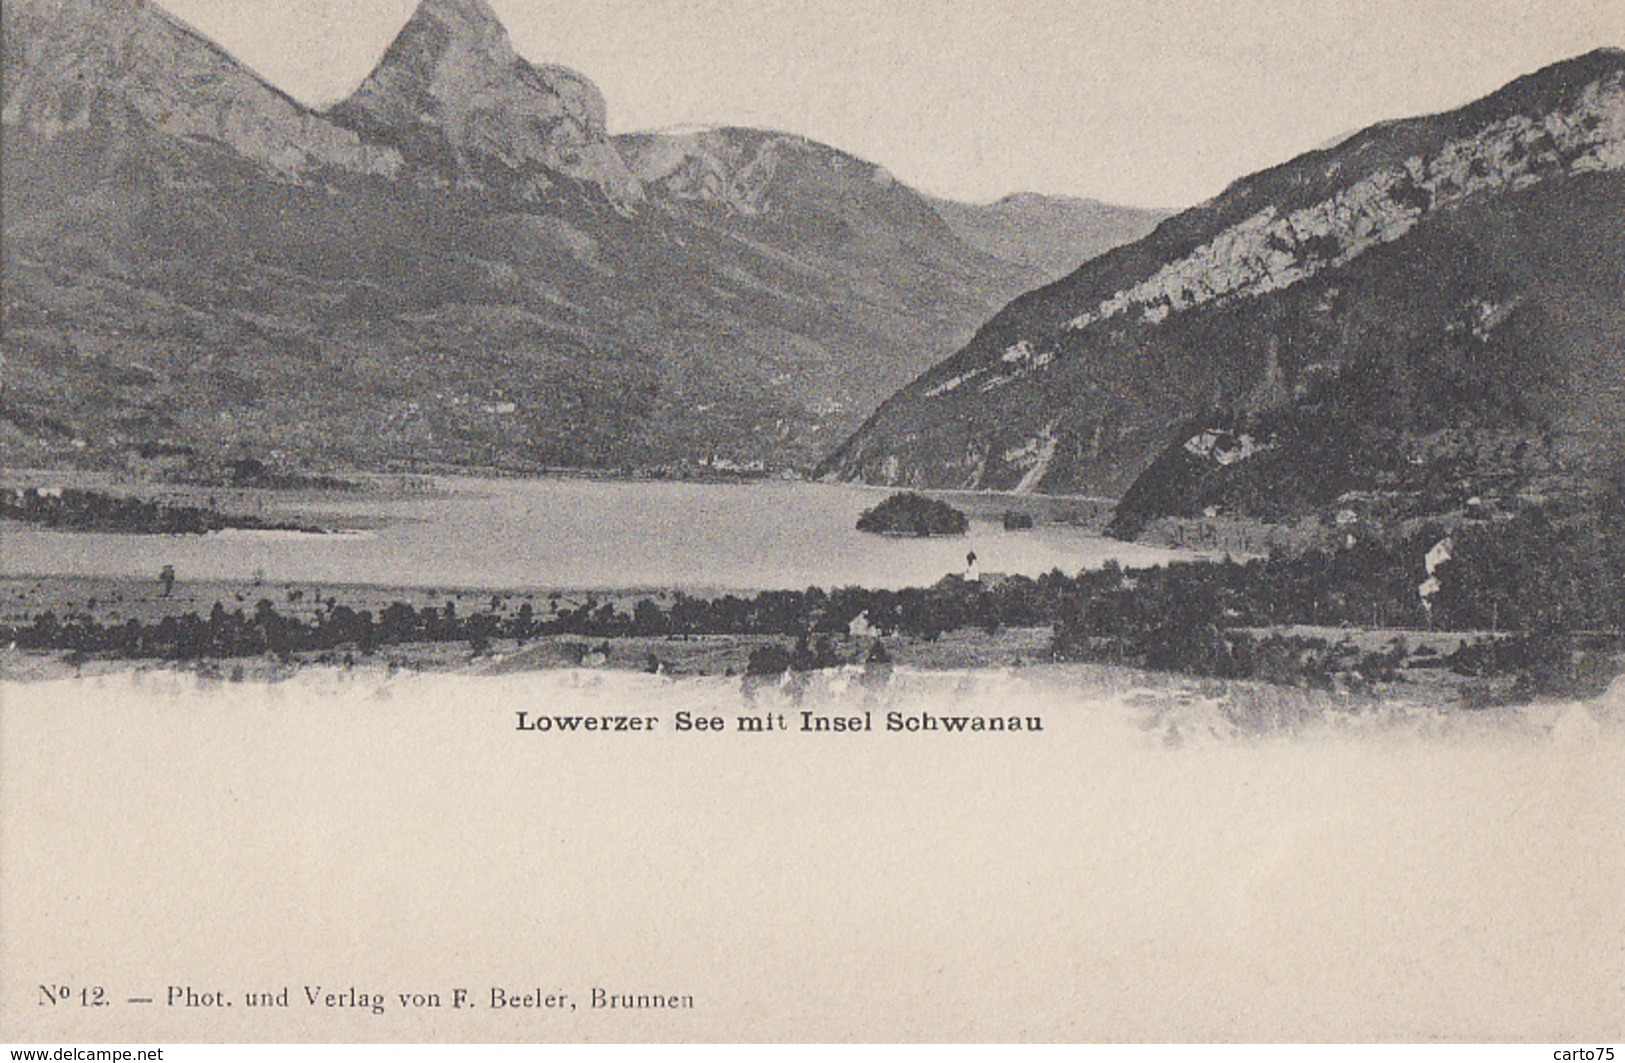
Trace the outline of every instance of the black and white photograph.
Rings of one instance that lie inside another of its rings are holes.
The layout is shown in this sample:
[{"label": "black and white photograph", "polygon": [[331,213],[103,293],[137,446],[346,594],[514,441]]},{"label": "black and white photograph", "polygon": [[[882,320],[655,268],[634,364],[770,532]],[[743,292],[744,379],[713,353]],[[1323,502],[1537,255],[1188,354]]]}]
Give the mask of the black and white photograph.
[{"label": "black and white photograph", "polygon": [[0,310],[0,1042],[16,1045],[951,1043],[1537,1045],[1602,1063],[1625,1034],[1625,1],[1405,0],[6,0],[4,12]]}]

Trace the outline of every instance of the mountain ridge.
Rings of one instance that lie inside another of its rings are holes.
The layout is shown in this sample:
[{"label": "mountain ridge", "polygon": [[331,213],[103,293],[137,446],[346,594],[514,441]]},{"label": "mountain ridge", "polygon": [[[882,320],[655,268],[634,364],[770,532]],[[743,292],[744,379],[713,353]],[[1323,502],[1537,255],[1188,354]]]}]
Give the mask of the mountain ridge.
[{"label": "mountain ridge", "polygon": [[929,197],[932,205],[962,239],[988,253],[1035,268],[1051,278],[1059,278],[1106,251],[1141,238],[1174,212],[1161,209],[1127,207],[1089,198],[1016,191],[987,203],[963,203],[941,197]]},{"label": "mountain ridge", "polygon": [[119,114],[122,105],[164,135],[215,142],[288,178],[311,166],[330,166],[357,173],[389,175],[399,171],[399,154],[366,144],[358,135],[331,123],[235,59],[227,51],[151,0],[19,0],[6,6],[4,17],[7,38],[3,123],[51,140],[63,132],[88,130],[96,121],[126,127],[131,117]]},{"label": "mountain ridge", "polygon": [[[1165,220],[1143,239],[1108,251],[1068,276],[1020,296],[983,326],[970,344],[892,398],[819,469],[826,476],[914,486],[1116,493],[1126,488],[1188,419],[1208,410],[1252,410],[1281,404],[1318,374],[1374,359],[1406,364],[1406,346],[1458,345],[1454,322],[1469,317],[1471,302],[1501,298],[1494,269],[1470,270],[1444,320],[1405,319],[1406,336],[1390,343],[1365,301],[1381,285],[1358,264],[1381,247],[1399,246],[1395,267],[1417,270],[1418,292],[1432,284],[1422,262],[1446,262],[1443,240],[1471,263],[1481,258],[1474,204],[1509,201],[1525,190],[1600,179],[1609,202],[1625,159],[1625,52],[1607,48],[1552,65],[1452,112],[1379,124],[1339,143],[1237,180],[1213,199]],[[1554,296],[1519,292],[1517,308],[1490,313],[1483,330],[1522,329]],[[1618,303],[1605,276],[1590,280],[1605,307]],[[1318,285],[1318,302],[1302,304],[1304,285]],[[1582,388],[1561,392],[1571,406]]]},{"label": "mountain ridge", "polygon": [[[137,452],[236,451],[316,466],[325,464],[686,469],[715,461],[756,468],[811,465],[885,396],[967,339],[976,323],[1035,279],[1031,269],[990,257],[958,239],[924,199],[873,164],[813,141],[748,130],[732,133],[768,196],[747,213],[658,182],[656,189],[569,152],[576,143],[622,159],[595,90],[580,76],[520,58],[485,4],[424,0],[350,98],[321,113],[301,105],[149,0],[31,0],[5,8],[4,205],[6,391],[0,397],[0,444],[19,461],[133,461]],[[94,104],[75,86],[89,74]]]},{"label": "mountain ridge", "polygon": [[642,190],[608,142],[605,97],[587,78],[562,66],[533,64],[516,53],[503,25],[484,0],[421,0],[367,77],[347,97],[324,112],[335,121],[397,147],[417,164],[442,173],[448,181],[477,187],[497,173],[521,195],[535,197],[551,185],[547,173],[562,174],[593,185],[622,210],[642,200]]}]

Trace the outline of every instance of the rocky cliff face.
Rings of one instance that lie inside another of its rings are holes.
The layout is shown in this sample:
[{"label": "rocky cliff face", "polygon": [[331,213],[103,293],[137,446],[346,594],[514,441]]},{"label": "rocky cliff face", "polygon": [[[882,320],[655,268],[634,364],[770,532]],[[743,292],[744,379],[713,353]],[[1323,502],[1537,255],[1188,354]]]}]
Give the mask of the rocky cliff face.
[{"label": "rocky cliff face", "polygon": [[331,110],[333,119],[397,148],[415,163],[463,186],[503,185],[533,198],[547,191],[559,174],[587,183],[623,209],[642,200],[641,189],[607,139],[605,100],[591,81],[563,67],[532,64],[515,54],[505,28],[483,0],[424,0],[401,30],[377,66],[352,95]]},{"label": "rocky cliff face", "polygon": [[[1136,314],[1151,324],[1206,303],[1257,296],[1293,285],[1324,270],[1349,263],[1373,247],[1400,239],[1431,214],[1479,197],[1529,188],[1550,177],[1625,169],[1625,88],[1617,71],[1592,80],[1548,111],[1514,114],[1485,124],[1468,137],[1447,139],[1436,148],[1375,169],[1313,203],[1298,207],[1270,204],[1067,322],[1066,327],[1077,331],[1119,315]],[[1370,134],[1349,148],[1356,156],[1375,139]],[[1327,174],[1336,174],[1345,164],[1328,160]]]},{"label": "rocky cliff face", "polygon": [[[1245,414],[1293,403],[1329,377],[1379,371],[1402,400],[1385,412],[1399,420],[1450,415],[1451,401],[1418,399],[1443,378],[1480,378],[1480,394],[1517,395],[1528,418],[1597,443],[1622,412],[1621,367],[1601,352],[1620,349],[1621,171],[1625,169],[1625,53],[1606,49],[1548,68],[1454,113],[1382,125],[1234,184],[1214,200],[1170,219],[1142,240],[1107,253],[1062,280],[1018,299],[983,327],[972,343],[897,395],[825,465],[829,475],[884,483],[1052,491],[1120,492],[1191,419],[1207,411]],[[1552,253],[1552,233],[1574,240],[1570,254]]]},{"label": "rocky cliff face", "polygon": [[614,139],[632,170],[660,206],[698,223],[775,236],[776,242],[809,253],[826,253],[971,261],[977,257],[919,193],[898,181],[886,168],[800,136],[736,127],[720,127],[680,132],[623,135]]},{"label": "rocky cliff face", "polygon": [[618,137],[616,142],[633,173],[667,200],[678,203],[712,205],[744,216],[759,216],[770,208],[769,192],[787,155],[812,152],[812,144],[803,138],[730,127],[716,127],[667,132],[628,134]]},{"label": "rocky cliff face", "polygon": [[355,173],[389,176],[400,171],[403,158],[391,148],[369,144],[354,132],[335,125],[279,92],[148,0],[18,0],[5,6],[5,76],[3,120],[8,136],[28,134],[50,142],[66,135],[115,137],[151,134],[202,144],[212,144],[287,178],[297,178],[323,166]]}]

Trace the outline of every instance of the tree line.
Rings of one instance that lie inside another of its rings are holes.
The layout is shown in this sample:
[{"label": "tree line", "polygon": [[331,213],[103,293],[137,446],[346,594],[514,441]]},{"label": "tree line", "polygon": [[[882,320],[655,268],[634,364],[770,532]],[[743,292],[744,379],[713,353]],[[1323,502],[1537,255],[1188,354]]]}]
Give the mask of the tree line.
[{"label": "tree line", "polygon": [[311,532],[320,531],[297,523],[265,520],[254,516],[228,514],[206,507],[111,495],[87,489],[0,488],[0,517],[62,530],[141,534],[202,534],[228,528]]}]

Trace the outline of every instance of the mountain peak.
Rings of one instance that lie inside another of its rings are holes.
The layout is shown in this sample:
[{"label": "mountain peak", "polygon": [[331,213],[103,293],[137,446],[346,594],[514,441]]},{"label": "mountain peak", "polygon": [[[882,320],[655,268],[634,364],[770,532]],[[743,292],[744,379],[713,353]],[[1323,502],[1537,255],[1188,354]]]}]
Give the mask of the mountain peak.
[{"label": "mountain peak", "polygon": [[398,47],[423,46],[430,39],[439,51],[454,46],[466,52],[468,57],[483,60],[499,68],[511,66],[518,60],[505,27],[485,0],[421,0],[391,47],[392,52]]},{"label": "mountain peak", "polygon": [[8,135],[22,132],[46,144],[60,137],[95,140],[101,133],[145,131],[223,147],[262,166],[296,179],[313,168],[328,167],[372,173],[391,173],[400,160],[393,152],[364,145],[354,133],[326,123],[212,42],[150,0],[23,0],[5,5],[4,121]]},{"label": "mountain peak", "polygon": [[560,66],[531,64],[516,53],[504,26],[484,0],[422,0],[374,69],[351,96],[332,109],[331,116],[368,136],[396,146],[410,159],[462,184],[511,186],[528,195],[546,190],[552,184],[548,172],[596,186],[620,207],[641,200],[641,190],[607,140],[605,100],[590,80]]},{"label": "mountain peak", "polygon": [[415,16],[435,18],[449,22],[473,25],[494,25],[501,29],[501,21],[485,0],[421,0],[415,12]]}]

